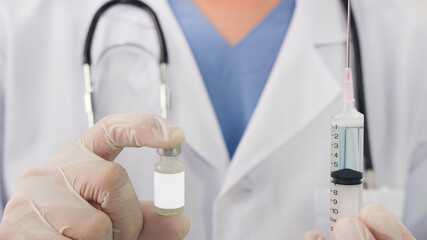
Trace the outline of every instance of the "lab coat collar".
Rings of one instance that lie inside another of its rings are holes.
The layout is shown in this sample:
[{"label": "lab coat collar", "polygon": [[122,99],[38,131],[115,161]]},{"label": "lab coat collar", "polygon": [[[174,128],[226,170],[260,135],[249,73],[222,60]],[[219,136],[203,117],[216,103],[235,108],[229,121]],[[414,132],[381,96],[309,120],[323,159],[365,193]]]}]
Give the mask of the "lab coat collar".
[{"label": "lab coat collar", "polygon": [[[338,1],[332,0],[319,1],[315,0],[298,0],[293,19],[271,74],[252,117],[232,160],[225,182],[218,197],[228,192],[233,186],[253,169],[291,139],[312,121],[339,96],[340,92],[339,80],[335,78],[317,51],[316,46],[320,44],[342,43],[346,40],[345,27],[338,23],[342,16],[331,16],[331,12],[343,13]],[[284,157],[283,161],[292,161],[296,159],[288,159]]]}]

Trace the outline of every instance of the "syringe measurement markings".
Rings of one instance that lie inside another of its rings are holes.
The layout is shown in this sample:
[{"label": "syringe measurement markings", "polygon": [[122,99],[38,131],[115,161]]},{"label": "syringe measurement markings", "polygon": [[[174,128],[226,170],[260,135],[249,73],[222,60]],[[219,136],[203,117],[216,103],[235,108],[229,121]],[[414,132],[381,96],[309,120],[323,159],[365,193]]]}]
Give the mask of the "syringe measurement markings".
[{"label": "syringe measurement markings", "polygon": [[339,134],[335,132],[337,129],[338,128],[337,125],[332,125],[331,144],[331,150],[332,148],[331,155],[331,169],[333,170],[337,169],[339,165],[338,158],[338,150],[339,144],[337,143],[339,139]]},{"label": "syringe measurement markings", "polygon": [[339,127],[335,124],[336,125],[332,125],[331,144],[331,171],[337,170],[341,168],[353,168],[356,170],[361,170],[357,167],[362,160],[362,155],[361,153],[363,148],[362,144],[363,140],[363,127],[359,126],[353,127],[347,126]]},{"label": "syringe measurement markings", "polygon": [[339,212],[339,210],[335,208],[332,208],[330,209],[332,213],[337,215]]}]

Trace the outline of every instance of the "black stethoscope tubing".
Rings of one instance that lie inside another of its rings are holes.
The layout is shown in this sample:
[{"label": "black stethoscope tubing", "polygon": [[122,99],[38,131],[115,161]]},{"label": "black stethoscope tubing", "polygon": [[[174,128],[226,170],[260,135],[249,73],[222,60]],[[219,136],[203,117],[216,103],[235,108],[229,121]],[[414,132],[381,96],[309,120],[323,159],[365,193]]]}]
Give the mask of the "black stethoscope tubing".
[{"label": "black stethoscope tubing", "polygon": [[[84,48],[83,59],[83,64],[91,65],[91,48],[97,24],[100,18],[107,10],[116,5],[123,4],[131,5],[139,8],[145,11],[150,15],[156,30],[160,48],[160,55],[159,64],[168,64],[168,53],[163,32],[157,16],[153,10],[146,4],[137,0],[111,0],[100,7],[98,11],[95,14],[91,22],[87,35]],[[365,118],[364,129],[364,166],[365,170],[373,170],[373,165],[370,146],[368,126],[368,118],[366,108],[363,79],[362,62],[359,38],[356,24],[353,13],[351,13],[351,33],[353,37],[353,43],[355,64],[356,80],[356,94],[357,96],[356,101],[360,112],[364,114]],[[347,14],[348,0],[342,0],[342,4]]]},{"label": "black stethoscope tubing", "polygon": [[136,0],[113,0],[106,3],[99,8],[95,14],[91,22],[87,35],[84,48],[83,61],[84,64],[91,64],[91,48],[95,31],[99,20],[104,13],[109,9],[114,6],[120,4],[125,4],[134,6],[143,10],[147,12],[150,16],[153,22],[157,35],[159,43],[160,49],[160,57],[159,62],[168,64],[168,54],[164,36],[162,29],[157,16],[153,10],[146,4],[140,1]]}]

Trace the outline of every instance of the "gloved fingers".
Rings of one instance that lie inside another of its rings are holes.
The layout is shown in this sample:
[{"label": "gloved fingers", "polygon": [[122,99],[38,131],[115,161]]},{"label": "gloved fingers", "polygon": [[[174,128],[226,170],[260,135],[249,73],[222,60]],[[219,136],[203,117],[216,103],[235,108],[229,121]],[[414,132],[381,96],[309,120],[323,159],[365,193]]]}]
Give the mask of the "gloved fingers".
[{"label": "gloved fingers", "polygon": [[61,167],[65,177],[74,191],[86,201],[107,214],[111,220],[113,228],[113,233],[114,239],[137,239],[142,227],[143,221],[143,217],[139,201],[125,169],[116,163],[102,160],[98,161],[88,161],[83,163],[84,167],[79,162]]},{"label": "gloved fingers", "polygon": [[56,240],[69,240],[71,239],[64,236],[56,230],[49,225],[42,221],[42,220],[37,213],[33,211],[27,200],[17,199],[13,199],[7,204],[0,228],[0,239],[5,240],[20,240],[33,239]]},{"label": "gloved fingers", "polygon": [[372,234],[366,226],[360,221],[356,219],[352,218],[342,218],[334,225],[333,238],[335,240],[378,240]]},{"label": "gloved fingers", "polygon": [[125,147],[139,147],[146,146],[156,148],[172,148],[179,147],[183,142],[185,137],[181,128],[158,116],[144,113],[135,113],[133,114],[112,115],[102,119],[93,127],[88,130],[83,136],[80,141],[85,147],[99,156],[107,160],[113,160],[120,152]]},{"label": "gloved fingers", "polygon": [[[90,234],[104,234],[101,238],[92,237],[89,239],[137,239],[141,231],[143,222],[142,210],[129,178],[124,168],[116,163],[97,158],[93,158],[95,154],[87,151],[72,151],[71,155],[84,160],[71,161],[67,164],[55,165],[55,161],[42,168],[29,170],[20,176],[13,197],[25,199],[34,203],[35,209],[40,209],[41,220],[47,217],[58,231],[64,227],[65,234],[73,235],[74,228],[66,228],[66,224],[71,224],[73,219],[87,227],[94,227]],[[94,226],[84,220],[93,220],[86,215],[84,210],[80,211],[73,211],[69,209],[73,204],[86,208],[98,209],[104,213],[96,215],[98,224]],[[66,211],[70,214],[67,222],[60,219],[65,217],[62,211]],[[46,211],[57,205],[57,211]],[[11,218],[17,213],[11,213]],[[23,224],[28,220],[22,219]],[[61,160],[67,159],[68,155]],[[5,211],[5,216],[9,215]]]},{"label": "gloved fingers", "polygon": [[384,207],[378,204],[372,204],[367,204],[362,207],[359,213],[359,218],[367,227],[376,239],[379,240],[393,239],[398,240],[411,240],[416,239],[403,224],[400,220]]},{"label": "gloved fingers", "polygon": [[98,240],[113,239],[113,233],[112,222],[107,214],[95,208],[73,190],[68,180],[60,169],[32,169],[20,176],[14,195],[7,205],[5,210],[4,217],[11,225],[17,226],[22,225],[23,228],[35,221],[43,223],[44,227],[52,231],[72,239],[89,239]]},{"label": "gloved fingers", "polygon": [[190,227],[190,221],[188,217],[183,213],[176,216],[161,216],[154,212],[153,202],[141,201],[141,207],[144,214],[144,223],[143,228],[139,237],[139,240],[181,240],[185,238],[189,231]]},{"label": "gloved fingers", "polygon": [[71,239],[86,239],[113,240],[113,230],[111,221],[107,214],[93,207],[84,207],[77,205],[61,206],[54,206],[44,207],[43,210],[45,219],[61,234]]},{"label": "gloved fingers", "polygon": [[307,232],[303,235],[302,240],[325,240],[327,239],[318,232],[314,231],[309,231]]}]

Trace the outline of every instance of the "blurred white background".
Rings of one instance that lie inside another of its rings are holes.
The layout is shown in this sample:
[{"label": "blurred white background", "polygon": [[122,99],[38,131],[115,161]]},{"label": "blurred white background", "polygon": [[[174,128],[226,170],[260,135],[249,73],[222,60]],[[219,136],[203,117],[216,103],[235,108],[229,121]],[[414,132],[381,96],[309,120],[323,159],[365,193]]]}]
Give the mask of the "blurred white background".
[{"label": "blurred white background", "polygon": [[415,8],[419,11],[423,12],[422,13],[427,15],[427,0],[400,0],[409,5],[410,7]]}]

